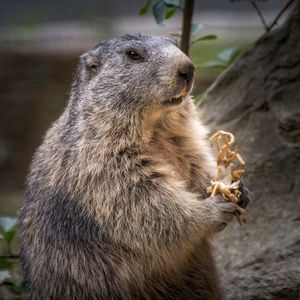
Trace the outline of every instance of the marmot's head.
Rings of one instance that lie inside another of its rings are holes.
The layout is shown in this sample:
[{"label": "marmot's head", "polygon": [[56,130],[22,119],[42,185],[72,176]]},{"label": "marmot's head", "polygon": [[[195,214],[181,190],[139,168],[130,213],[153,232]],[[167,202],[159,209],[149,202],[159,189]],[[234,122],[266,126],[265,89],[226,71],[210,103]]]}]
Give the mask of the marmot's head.
[{"label": "marmot's head", "polygon": [[157,106],[166,107],[180,105],[188,94],[192,86],[194,77],[194,66],[189,58],[179,50],[174,41],[169,38],[151,36],[143,34],[135,34],[124,36],[99,43],[94,49],[81,56],[80,66],[75,90],[79,88],[79,96],[86,104],[93,103],[93,107],[103,107],[116,110],[116,112],[126,112],[129,108],[136,109]]}]

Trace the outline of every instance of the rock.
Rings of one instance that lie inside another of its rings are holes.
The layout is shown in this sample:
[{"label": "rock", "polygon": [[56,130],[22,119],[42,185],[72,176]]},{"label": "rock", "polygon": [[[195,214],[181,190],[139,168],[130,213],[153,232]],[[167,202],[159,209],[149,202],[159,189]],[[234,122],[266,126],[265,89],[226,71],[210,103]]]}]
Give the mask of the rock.
[{"label": "rock", "polygon": [[251,201],[247,209],[248,224],[241,226],[236,222],[219,235],[216,241],[216,255],[221,275],[225,299],[261,300],[300,299],[300,1],[296,1],[293,13],[282,26],[264,35],[227,71],[222,74],[204,96],[199,108],[202,120],[214,131],[221,129],[235,133],[239,151],[247,162],[247,172],[244,182],[250,190]]}]

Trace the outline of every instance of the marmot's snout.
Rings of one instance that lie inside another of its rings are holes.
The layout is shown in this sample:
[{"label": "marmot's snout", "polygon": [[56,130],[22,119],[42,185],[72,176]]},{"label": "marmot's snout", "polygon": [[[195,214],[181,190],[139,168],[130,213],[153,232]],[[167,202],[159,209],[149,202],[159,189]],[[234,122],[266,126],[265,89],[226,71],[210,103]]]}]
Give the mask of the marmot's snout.
[{"label": "marmot's snout", "polygon": [[190,89],[193,82],[194,76],[195,67],[190,60],[187,60],[179,66],[178,71],[178,75],[180,80],[187,84],[187,90],[189,90]]},{"label": "marmot's snout", "polygon": [[192,87],[194,79],[195,67],[190,59],[184,54],[180,50],[176,49],[177,55],[174,56],[170,64],[171,68],[170,74],[173,74],[169,78],[169,85],[171,92],[172,96],[163,102],[168,105],[173,104],[181,104],[190,91]]},{"label": "marmot's snout", "polygon": [[179,67],[178,71],[178,75],[181,80],[185,81],[188,85],[192,83],[194,78],[195,68],[195,67],[191,62],[187,61],[187,62],[183,64],[183,65]]},{"label": "marmot's snout", "polygon": [[177,105],[182,103],[184,99],[189,93],[192,88],[193,83],[194,79],[195,67],[190,59],[178,49],[174,48],[175,55],[169,60],[170,72],[169,70],[170,75],[166,82],[166,77],[163,77],[162,81],[164,84],[168,84],[169,89],[171,96],[165,99],[162,103],[169,105]]}]

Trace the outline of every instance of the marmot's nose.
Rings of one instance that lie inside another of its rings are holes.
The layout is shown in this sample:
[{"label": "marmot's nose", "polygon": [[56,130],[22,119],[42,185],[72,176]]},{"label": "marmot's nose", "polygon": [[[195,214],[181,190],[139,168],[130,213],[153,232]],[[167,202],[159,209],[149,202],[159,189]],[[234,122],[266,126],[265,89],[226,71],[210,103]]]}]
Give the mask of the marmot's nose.
[{"label": "marmot's nose", "polygon": [[194,77],[194,73],[195,67],[191,62],[187,62],[185,63],[179,67],[178,72],[178,76],[185,81],[186,81],[187,84],[190,84],[192,81]]}]

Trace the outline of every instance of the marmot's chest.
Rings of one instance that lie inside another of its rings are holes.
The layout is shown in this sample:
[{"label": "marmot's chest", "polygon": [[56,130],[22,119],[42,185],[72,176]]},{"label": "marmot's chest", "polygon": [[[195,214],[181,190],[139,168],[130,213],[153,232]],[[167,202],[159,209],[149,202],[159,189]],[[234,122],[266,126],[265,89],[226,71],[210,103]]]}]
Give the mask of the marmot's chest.
[{"label": "marmot's chest", "polygon": [[146,136],[148,141],[145,145],[145,149],[146,158],[149,154],[151,171],[155,174],[164,176],[168,181],[171,180],[184,182],[187,190],[198,194],[207,195],[206,190],[210,183],[212,176],[211,163],[210,156],[204,142],[199,140],[203,137],[197,130],[202,130],[201,126],[196,126],[197,122],[193,114],[192,107],[188,106],[183,106],[181,110],[171,113],[163,118],[154,122],[148,122],[146,128],[151,128]]},{"label": "marmot's chest", "polygon": [[201,156],[199,152],[195,148],[192,138],[188,136],[182,135],[177,135],[173,133],[164,131],[158,131],[160,132],[155,132],[149,146],[149,150],[151,157],[157,161],[157,165],[159,170],[163,172],[166,177],[186,182],[187,186],[191,186],[193,179],[195,173],[199,173],[201,166]]}]

